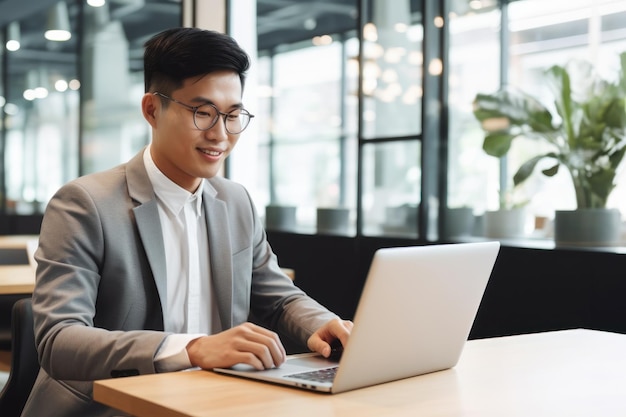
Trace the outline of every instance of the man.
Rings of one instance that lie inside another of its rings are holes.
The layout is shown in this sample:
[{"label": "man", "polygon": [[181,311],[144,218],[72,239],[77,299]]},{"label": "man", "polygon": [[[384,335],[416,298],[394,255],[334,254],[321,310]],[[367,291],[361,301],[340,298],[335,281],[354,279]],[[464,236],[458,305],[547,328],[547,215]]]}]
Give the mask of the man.
[{"label": "man", "polygon": [[328,357],[332,341],[346,342],[353,323],[341,320],[302,292],[281,272],[250,198],[243,187],[216,175],[252,117],[241,104],[245,73],[249,65],[247,54],[228,35],[186,27],[164,31],[147,42],[144,59],[146,93],[142,100],[142,112],[152,129],[152,143],[127,163],[105,172],[88,175],[66,184],[52,198],[44,216],[37,253],[37,284],[33,295],[36,341],[42,368],[26,406],[23,416],[105,416],[121,414],[92,400],[92,382],[96,379],[182,370],[193,367],[208,369],[245,363],[261,369],[282,365],[286,354],[278,334],[285,335]]}]

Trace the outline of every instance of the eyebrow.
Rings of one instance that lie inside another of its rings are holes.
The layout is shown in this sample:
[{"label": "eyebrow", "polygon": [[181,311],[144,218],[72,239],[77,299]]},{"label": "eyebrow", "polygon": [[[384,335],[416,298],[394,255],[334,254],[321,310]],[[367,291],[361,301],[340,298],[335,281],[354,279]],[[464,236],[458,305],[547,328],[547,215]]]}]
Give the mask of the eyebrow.
[{"label": "eyebrow", "polygon": [[[209,104],[219,108],[217,104],[211,100],[207,98],[200,96],[198,96],[191,99],[192,104],[193,103],[197,103],[198,105]],[[234,104],[229,107],[229,110],[238,109],[243,109],[244,107],[242,102],[239,102]]]}]

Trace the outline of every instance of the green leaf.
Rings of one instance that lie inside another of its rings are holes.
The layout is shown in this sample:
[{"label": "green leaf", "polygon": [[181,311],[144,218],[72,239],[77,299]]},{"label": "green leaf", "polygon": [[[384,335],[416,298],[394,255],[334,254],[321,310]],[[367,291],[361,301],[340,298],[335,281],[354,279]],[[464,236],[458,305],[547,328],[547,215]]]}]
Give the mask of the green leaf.
[{"label": "green leaf", "polygon": [[504,118],[508,120],[510,126],[515,126],[540,132],[550,132],[555,130],[552,124],[552,116],[548,109],[537,100],[519,90],[511,88],[504,88],[492,94],[477,94],[474,103],[474,115],[479,121],[483,122],[489,119],[497,119]]},{"label": "green leaf", "polygon": [[[513,178],[514,185],[516,186],[528,179],[534,170],[537,163],[541,160],[545,158],[553,158],[558,160],[557,155],[551,152],[543,155],[539,155],[534,157],[522,164],[518,170],[515,174]],[[558,170],[559,165],[557,162],[556,169]],[[545,173],[545,171],[541,171]]]},{"label": "green leaf", "polygon": [[623,159],[625,154],[626,154],[626,146],[624,145],[623,144],[621,148],[609,155],[610,166],[615,170],[619,166]]},{"label": "green leaf", "polygon": [[555,97],[555,105],[558,113],[561,117],[567,139],[571,146],[575,146],[572,142],[575,136],[574,131],[574,106],[571,95],[571,91],[570,78],[567,70],[563,67],[556,65],[548,69],[546,73],[552,83],[552,86]]},{"label": "green leaf", "polygon": [[557,174],[560,166],[560,163],[557,163],[557,164],[550,168],[541,171],[546,176],[551,177]]},{"label": "green leaf", "polygon": [[513,139],[515,136],[510,134],[506,132],[497,132],[486,135],[483,144],[483,150],[489,155],[497,157],[501,157],[508,153]]}]

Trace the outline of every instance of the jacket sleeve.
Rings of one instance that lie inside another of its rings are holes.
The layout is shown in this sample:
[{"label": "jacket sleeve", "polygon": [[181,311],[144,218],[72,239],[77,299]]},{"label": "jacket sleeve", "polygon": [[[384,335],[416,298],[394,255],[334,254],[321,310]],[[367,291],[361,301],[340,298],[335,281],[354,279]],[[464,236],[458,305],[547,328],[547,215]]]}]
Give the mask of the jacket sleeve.
[{"label": "jacket sleeve", "polygon": [[[36,340],[41,366],[53,378],[60,380],[88,381],[120,375],[154,373],[153,357],[166,335],[162,331],[162,316],[158,295],[138,237],[128,212],[131,206],[129,199],[119,198],[124,194],[111,184],[105,188],[102,184],[74,181],[57,192],[47,207],[40,233],[39,246],[35,256],[37,263],[37,277],[33,300]],[[103,216],[103,211],[111,212]]]}]

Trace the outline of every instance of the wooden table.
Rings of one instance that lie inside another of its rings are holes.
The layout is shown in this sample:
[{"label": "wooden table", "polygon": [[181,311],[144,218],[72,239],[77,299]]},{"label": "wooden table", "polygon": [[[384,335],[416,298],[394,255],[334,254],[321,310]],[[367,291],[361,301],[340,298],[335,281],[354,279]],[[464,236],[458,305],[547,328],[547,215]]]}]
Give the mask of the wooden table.
[{"label": "wooden table", "polygon": [[35,273],[34,268],[30,265],[0,265],[0,294],[23,294],[32,293],[35,285]]},{"label": "wooden table", "polygon": [[32,257],[38,243],[38,235],[0,235],[0,265],[11,265],[34,264],[34,260]]},{"label": "wooden table", "polygon": [[97,401],[137,416],[203,417],[207,416],[240,417],[253,415],[315,417],[342,416],[374,417],[389,416],[519,417],[590,416],[614,417],[626,415],[626,335],[586,330],[563,331],[469,341],[458,365],[453,369],[335,395],[309,392],[215,374],[209,371],[191,371],[95,381],[94,396]]},{"label": "wooden table", "polygon": [[26,249],[29,243],[38,239],[38,235],[0,235],[0,249]]}]

